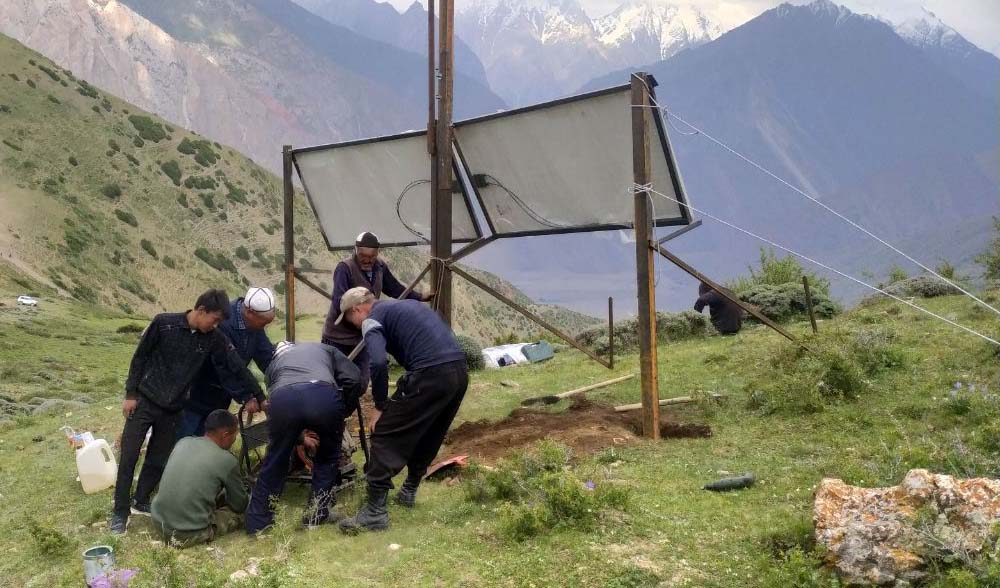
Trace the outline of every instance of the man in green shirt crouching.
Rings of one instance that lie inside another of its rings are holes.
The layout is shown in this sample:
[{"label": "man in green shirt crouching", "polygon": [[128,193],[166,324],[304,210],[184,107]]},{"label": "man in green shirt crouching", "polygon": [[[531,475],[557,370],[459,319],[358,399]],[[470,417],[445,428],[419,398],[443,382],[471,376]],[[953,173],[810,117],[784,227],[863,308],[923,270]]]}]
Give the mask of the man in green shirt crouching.
[{"label": "man in green shirt crouching", "polygon": [[186,437],[177,442],[166,464],[157,493],[151,505],[151,513],[155,524],[169,544],[182,548],[211,541],[221,535],[239,529],[242,525],[242,515],[248,505],[248,494],[239,473],[238,461],[229,451],[238,436],[238,423],[235,416],[228,411],[219,409],[209,414],[205,422],[205,435],[201,437]]}]

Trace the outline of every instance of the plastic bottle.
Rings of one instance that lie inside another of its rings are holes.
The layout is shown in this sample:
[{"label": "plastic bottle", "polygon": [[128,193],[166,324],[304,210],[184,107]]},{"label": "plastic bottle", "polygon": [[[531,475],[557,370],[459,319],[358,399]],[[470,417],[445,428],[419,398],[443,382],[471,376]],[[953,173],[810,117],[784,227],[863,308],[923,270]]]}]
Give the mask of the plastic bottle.
[{"label": "plastic bottle", "polygon": [[113,486],[116,480],[117,466],[113,451],[105,439],[97,439],[76,450],[76,459],[80,481],[85,493],[91,494]]}]

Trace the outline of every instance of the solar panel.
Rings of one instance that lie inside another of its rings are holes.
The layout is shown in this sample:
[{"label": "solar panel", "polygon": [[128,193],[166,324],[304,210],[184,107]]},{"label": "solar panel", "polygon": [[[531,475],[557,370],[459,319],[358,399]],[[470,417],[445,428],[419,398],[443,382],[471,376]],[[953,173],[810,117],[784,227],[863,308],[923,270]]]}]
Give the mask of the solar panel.
[{"label": "solar panel", "polygon": [[[630,228],[634,218],[634,203],[629,187],[633,184],[631,100],[630,86],[626,85],[566,99],[455,123],[455,138],[470,177],[478,177],[476,191],[491,230],[500,237],[505,237]],[[654,189],[680,201],[687,202],[662,119],[656,110],[650,120],[652,184]],[[657,197],[654,202],[656,226],[689,224],[691,220],[686,210],[674,202]]]},{"label": "solar panel", "polygon": [[[425,244],[430,236],[430,220],[431,200],[430,180],[431,160],[426,149],[426,132],[419,131],[399,135],[293,150],[294,162],[329,249],[350,249],[360,231],[370,231],[377,234],[383,247]],[[468,242],[480,237],[478,226],[473,222],[467,193],[463,191],[453,194],[453,234],[455,242]]]}]

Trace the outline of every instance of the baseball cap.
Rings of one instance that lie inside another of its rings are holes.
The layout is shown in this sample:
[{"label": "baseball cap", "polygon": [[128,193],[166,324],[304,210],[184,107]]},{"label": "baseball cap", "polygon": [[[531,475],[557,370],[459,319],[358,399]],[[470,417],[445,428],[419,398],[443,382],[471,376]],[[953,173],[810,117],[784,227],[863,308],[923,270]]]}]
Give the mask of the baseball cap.
[{"label": "baseball cap", "polygon": [[250,287],[244,298],[244,305],[256,312],[265,313],[273,311],[275,307],[275,297],[273,293],[269,288],[263,287]]},{"label": "baseball cap", "polygon": [[341,298],[340,305],[340,313],[334,324],[340,324],[344,317],[347,311],[354,307],[367,302],[374,301],[375,297],[367,288],[361,287],[355,287],[346,291]]},{"label": "baseball cap", "polygon": [[380,243],[378,237],[373,233],[365,231],[359,234],[357,237],[355,245],[359,247],[374,248],[380,248]]}]

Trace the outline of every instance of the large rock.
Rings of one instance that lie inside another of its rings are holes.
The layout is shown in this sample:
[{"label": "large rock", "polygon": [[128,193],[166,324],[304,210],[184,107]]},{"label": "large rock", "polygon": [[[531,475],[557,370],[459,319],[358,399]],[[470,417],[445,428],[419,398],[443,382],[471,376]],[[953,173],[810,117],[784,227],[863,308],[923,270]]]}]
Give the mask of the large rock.
[{"label": "large rock", "polygon": [[1000,481],[987,479],[961,479],[917,469],[909,472],[899,486],[884,488],[862,488],[849,485],[838,479],[824,479],[815,495],[814,522],[817,542],[826,548],[827,560],[848,584],[869,584],[905,587],[924,576],[923,569],[929,556],[957,553],[975,554],[981,550],[992,535],[993,526],[1000,522]]}]

